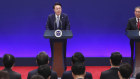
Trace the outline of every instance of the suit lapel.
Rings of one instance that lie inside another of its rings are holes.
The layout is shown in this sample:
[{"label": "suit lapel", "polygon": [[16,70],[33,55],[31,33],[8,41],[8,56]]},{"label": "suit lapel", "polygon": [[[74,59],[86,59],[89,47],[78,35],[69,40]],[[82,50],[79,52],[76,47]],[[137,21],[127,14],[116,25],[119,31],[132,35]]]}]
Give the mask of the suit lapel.
[{"label": "suit lapel", "polygon": [[[60,16],[61,23],[59,20],[59,28],[57,29],[61,29],[62,30],[63,29],[62,25],[63,27],[63,20],[64,18],[62,13]],[[57,28],[57,26],[56,21],[55,23],[56,19],[55,15],[54,13],[52,17],[54,18],[52,19],[54,23],[53,24],[55,31]]]},{"label": "suit lapel", "polygon": [[60,16],[60,19],[63,23],[64,17],[64,15],[62,13]]},{"label": "suit lapel", "polygon": [[61,24],[63,23],[62,20],[62,13],[60,16],[59,27],[58,29],[61,29]]},{"label": "suit lapel", "polygon": [[53,19],[52,17],[53,21],[54,23],[56,19],[55,17],[55,14],[53,14]]},{"label": "suit lapel", "polygon": [[56,24],[56,20],[55,15],[54,13],[52,17],[53,23],[53,28],[56,29],[57,28]]},{"label": "suit lapel", "polygon": [[60,18],[61,21],[63,16],[63,15],[61,13]]},{"label": "suit lapel", "polygon": [[134,18],[134,24],[137,28],[136,22],[136,18]]},{"label": "suit lapel", "polygon": [[53,21],[55,21],[56,17],[55,19],[55,14],[53,14]]}]

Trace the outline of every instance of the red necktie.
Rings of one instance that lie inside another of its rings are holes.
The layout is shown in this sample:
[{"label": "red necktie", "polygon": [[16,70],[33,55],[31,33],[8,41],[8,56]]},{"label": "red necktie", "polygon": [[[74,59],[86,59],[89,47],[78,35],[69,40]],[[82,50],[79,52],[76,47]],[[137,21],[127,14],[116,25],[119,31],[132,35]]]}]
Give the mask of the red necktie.
[{"label": "red necktie", "polygon": [[138,31],[140,26],[139,18],[138,19]]}]

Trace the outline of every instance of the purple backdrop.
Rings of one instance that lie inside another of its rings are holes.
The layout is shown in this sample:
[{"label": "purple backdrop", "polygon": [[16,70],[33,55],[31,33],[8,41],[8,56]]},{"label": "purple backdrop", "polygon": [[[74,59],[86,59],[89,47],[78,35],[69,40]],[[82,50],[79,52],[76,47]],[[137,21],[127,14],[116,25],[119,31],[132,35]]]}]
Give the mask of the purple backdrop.
[{"label": "purple backdrop", "polygon": [[83,53],[86,57],[109,57],[111,53],[111,52],[118,51],[125,57],[130,57],[130,49],[129,40],[125,35],[125,29],[127,25],[127,22],[129,18],[134,17],[134,8],[139,5],[140,1],[140,0],[21,0],[2,0],[0,3],[0,57],[4,56],[3,55],[3,54],[8,53],[12,54],[17,57],[34,57],[41,51],[46,51],[51,57],[49,39],[45,39],[43,36],[45,29],[45,25],[47,20],[47,16],[51,13],[53,13],[53,9],[52,8],[53,4],[57,1],[61,2],[63,6],[63,12],[68,14],[71,26],[71,29],[74,35],[72,39],[68,39],[67,48],[67,57],[72,57],[73,53],[78,51]]}]

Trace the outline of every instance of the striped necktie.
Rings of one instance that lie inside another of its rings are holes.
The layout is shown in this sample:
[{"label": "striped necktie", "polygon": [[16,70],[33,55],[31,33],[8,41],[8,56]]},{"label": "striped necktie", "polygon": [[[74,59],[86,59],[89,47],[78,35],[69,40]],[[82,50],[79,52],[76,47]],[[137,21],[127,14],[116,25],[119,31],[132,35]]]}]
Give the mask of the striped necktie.
[{"label": "striped necktie", "polygon": [[59,28],[59,16],[57,16],[56,20],[57,28]]}]

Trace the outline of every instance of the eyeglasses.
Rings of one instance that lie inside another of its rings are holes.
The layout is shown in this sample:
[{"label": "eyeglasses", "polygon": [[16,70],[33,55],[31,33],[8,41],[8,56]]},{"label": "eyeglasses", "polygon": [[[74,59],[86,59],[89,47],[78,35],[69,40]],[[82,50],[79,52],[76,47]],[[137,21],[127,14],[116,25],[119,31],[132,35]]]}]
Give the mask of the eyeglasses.
[{"label": "eyeglasses", "polygon": [[136,13],[140,13],[140,11],[135,11]]}]

